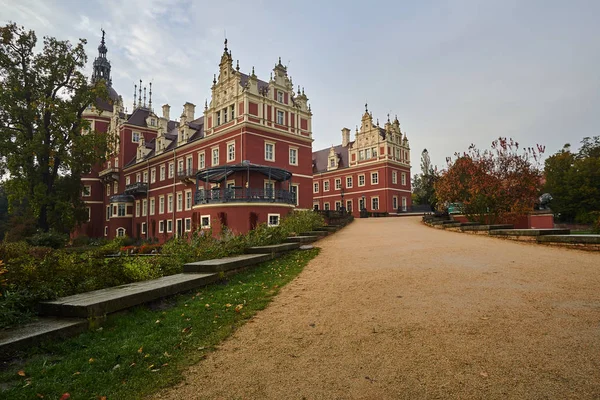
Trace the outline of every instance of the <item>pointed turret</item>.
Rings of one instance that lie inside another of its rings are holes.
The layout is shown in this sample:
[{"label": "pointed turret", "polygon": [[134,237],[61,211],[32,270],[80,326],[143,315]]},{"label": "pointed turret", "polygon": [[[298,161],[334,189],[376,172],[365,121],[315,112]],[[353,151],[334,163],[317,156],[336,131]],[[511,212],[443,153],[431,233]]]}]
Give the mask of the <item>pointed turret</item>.
[{"label": "pointed turret", "polygon": [[99,54],[95,59],[93,65],[93,69],[92,82],[96,82],[101,79],[105,81],[107,86],[111,86],[112,82],[110,77],[111,65],[106,56],[108,50],[105,43],[105,32],[106,31],[102,30],[102,37],[100,45],[98,47]]}]

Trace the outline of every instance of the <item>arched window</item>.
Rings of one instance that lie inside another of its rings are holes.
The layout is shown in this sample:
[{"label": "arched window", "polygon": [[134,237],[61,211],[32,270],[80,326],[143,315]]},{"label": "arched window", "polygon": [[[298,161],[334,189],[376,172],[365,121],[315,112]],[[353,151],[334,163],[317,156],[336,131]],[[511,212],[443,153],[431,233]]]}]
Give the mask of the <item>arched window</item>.
[{"label": "arched window", "polygon": [[117,228],[116,233],[118,238],[119,237],[124,237],[126,232],[125,228]]}]

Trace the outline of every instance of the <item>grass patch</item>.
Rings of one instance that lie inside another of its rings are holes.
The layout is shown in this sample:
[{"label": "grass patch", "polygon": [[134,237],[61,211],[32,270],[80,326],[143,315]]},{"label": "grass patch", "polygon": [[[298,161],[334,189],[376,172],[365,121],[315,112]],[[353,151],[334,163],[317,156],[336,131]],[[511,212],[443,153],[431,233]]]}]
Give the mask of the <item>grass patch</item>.
[{"label": "grass patch", "polygon": [[0,398],[5,399],[58,399],[65,393],[69,393],[72,399],[96,399],[105,396],[109,399],[136,399],[177,383],[182,379],[182,372],[187,367],[198,362],[219,343],[260,310],[264,309],[281,287],[297,276],[308,262],[318,254],[318,248],[307,251],[295,251],[246,271],[230,276],[228,280],[202,288],[196,292],[176,296],[159,305],[148,307],[141,306],[122,314],[110,316],[101,329],[84,333],[78,337],[56,343],[48,343],[30,350],[23,359],[4,368],[0,373]]}]

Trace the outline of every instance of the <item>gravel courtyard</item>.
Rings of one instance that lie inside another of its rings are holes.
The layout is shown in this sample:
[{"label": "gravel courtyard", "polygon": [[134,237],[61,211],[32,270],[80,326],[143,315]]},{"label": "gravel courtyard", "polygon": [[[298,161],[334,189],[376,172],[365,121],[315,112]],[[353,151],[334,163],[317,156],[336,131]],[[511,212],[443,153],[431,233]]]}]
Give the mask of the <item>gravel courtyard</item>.
[{"label": "gravel courtyard", "polygon": [[439,230],[421,225],[420,218],[358,219],[338,233],[318,242],[322,250],[297,279],[285,287],[269,306],[241,328],[217,350],[187,372],[185,382],[156,396],[162,399],[576,399],[600,399],[600,254],[524,243]]}]

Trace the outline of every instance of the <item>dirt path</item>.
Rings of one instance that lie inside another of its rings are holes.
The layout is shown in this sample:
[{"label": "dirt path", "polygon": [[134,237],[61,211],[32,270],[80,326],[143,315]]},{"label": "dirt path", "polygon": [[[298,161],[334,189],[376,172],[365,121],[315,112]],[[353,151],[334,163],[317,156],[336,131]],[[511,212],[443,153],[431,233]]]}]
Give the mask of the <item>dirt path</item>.
[{"label": "dirt path", "polygon": [[336,234],[318,243],[323,250],[296,280],[285,287],[269,307],[242,328],[204,361],[190,369],[183,384],[159,395],[163,399],[420,399],[424,398],[497,399],[600,399],[600,254],[534,245],[439,230],[422,226],[416,218],[381,218],[356,221]]}]

